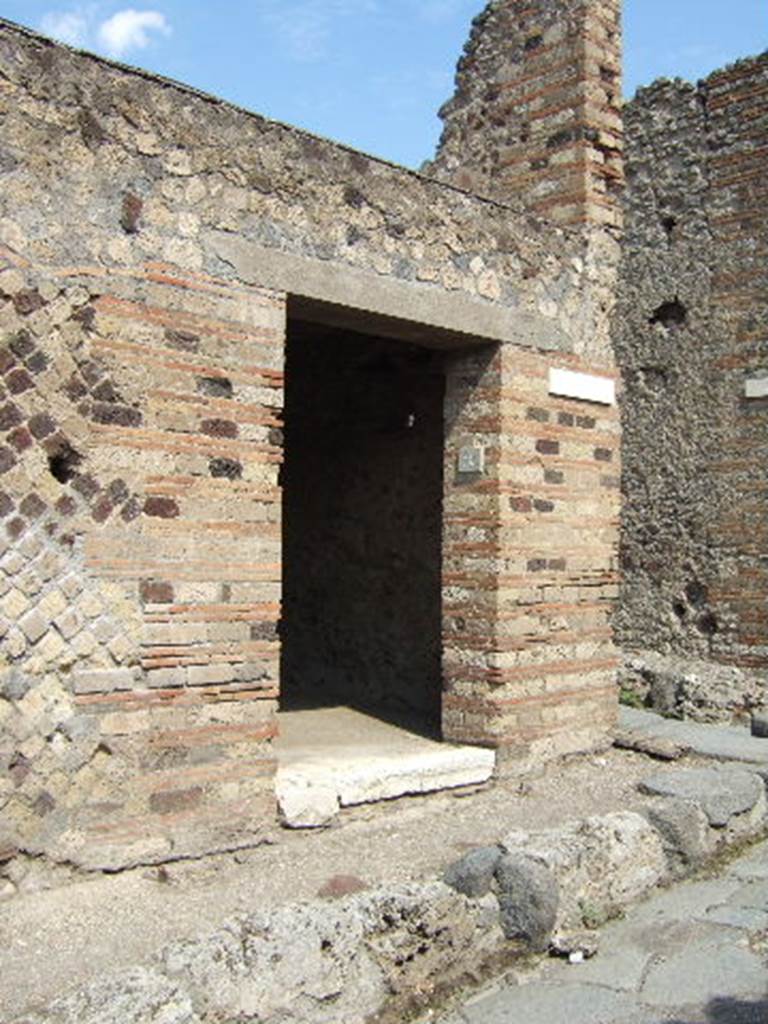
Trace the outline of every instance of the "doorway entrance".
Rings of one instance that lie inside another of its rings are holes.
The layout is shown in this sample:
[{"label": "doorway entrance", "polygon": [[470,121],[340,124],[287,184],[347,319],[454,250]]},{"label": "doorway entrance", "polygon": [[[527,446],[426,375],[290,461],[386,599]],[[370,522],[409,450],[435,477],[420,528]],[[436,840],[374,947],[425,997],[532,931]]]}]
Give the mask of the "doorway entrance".
[{"label": "doorway entrance", "polygon": [[440,353],[418,345],[290,317],[287,332],[283,488],[283,604],[281,626],[281,708],[287,711],[345,706],[428,735],[439,736],[441,700],[441,568],[444,428],[443,423],[444,377]]}]

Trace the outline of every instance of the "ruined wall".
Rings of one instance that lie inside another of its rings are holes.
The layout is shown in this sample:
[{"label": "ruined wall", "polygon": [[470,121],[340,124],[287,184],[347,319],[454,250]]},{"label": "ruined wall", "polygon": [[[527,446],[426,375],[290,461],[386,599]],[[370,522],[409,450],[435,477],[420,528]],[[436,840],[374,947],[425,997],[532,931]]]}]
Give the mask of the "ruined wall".
[{"label": "ruined wall", "polygon": [[[516,680],[534,675],[538,698],[556,702],[563,666],[548,653],[554,625],[548,617],[527,619],[516,647],[502,640],[498,581],[512,574],[520,588],[513,615],[542,600],[573,647],[566,675],[595,660],[571,634],[603,583],[613,543],[607,526],[592,568],[560,551],[576,534],[549,529],[523,559],[519,529],[559,507],[545,488],[576,487],[561,509],[577,525],[584,458],[592,481],[602,474],[608,445],[587,443],[590,413],[550,400],[547,370],[563,365],[611,376],[608,328],[610,281],[582,235],[515,217],[510,209],[230,107],[191,90],[78,54],[3,22],[0,26],[0,177],[0,299],[2,392],[0,474],[3,551],[0,779],[3,857],[17,848],[84,865],[109,868],[253,843],[272,817],[275,715],[279,665],[281,424],[286,294],[370,312],[386,326],[414,321],[467,343],[496,342],[486,376],[471,354],[447,361],[450,438],[446,446],[443,602],[462,604],[461,623],[445,629],[446,736],[489,743],[527,741],[488,687],[513,700]],[[571,748],[594,740],[593,706],[584,704],[580,730],[563,721],[549,732]],[[485,468],[467,477],[456,470],[463,447],[487,446]],[[601,668],[602,722],[611,716],[607,659]],[[598,491],[609,522],[616,495]],[[502,415],[512,391],[526,403]]]},{"label": "ruined wall", "polygon": [[[543,752],[586,748],[612,724],[615,662],[609,619],[618,584],[615,539],[619,501],[619,428],[615,406],[581,396],[556,394],[549,376],[554,363],[531,352],[523,356],[502,347],[489,362],[474,366],[478,387],[468,392],[465,377],[449,383],[449,404],[462,406],[448,437],[449,451],[467,429],[486,452],[489,478],[466,483],[460,494],[473,496],[453,513],[453,497],[447,503],[446,676],[453,681],[443,709],[454,735]],[[517,209],[576,226],[583,241],[583,299],[608,325],[613,311],[621,213],[617,195],[622,179],[620,97],[620,4],[615,0],[518,3],[514,0],[492,0],[476,19],[457,72],[455,96],[440,110],[445,128],[430,172],[459,186],[503,200]],[[598,331],[590,344],[558,365],[611,380],[615,375],[608,335]],[[468,562],[482,582],[469,580]]]},{"label": "ruined wall", "polygon": [[[624,380],[624,509],[622,535],[623,589],[616,624],[619,641],[630,650],[643,649],[737,666],[763,677],[768,663],[768,578],[766,562],[768,460],[765,397],[746,397],[760,390],[752,381],[768,376],[768,291],[765,176],[764,170],[768,141],[768,59],[764,55],[716,72],[698,86],[664,81],[640,91],[626,108],[627,152],[626,232],[615,345]],[[746,679],[740,695],[736,682],[729,700],[731,713],[755,698]]]},{"label": "ruined wall", "polygon": [[622,182],[621,67],[621,13],[619,0],[569,0],[554,4],[546,0],[519,3],[515,0],[492,0],[476,19],[457,70],[455,95],[439,111],[445,125],[432,169],[439,175],[477,193],[499,197],[552,220],[566,223],[620,225],[620,211],[615,199]]}]

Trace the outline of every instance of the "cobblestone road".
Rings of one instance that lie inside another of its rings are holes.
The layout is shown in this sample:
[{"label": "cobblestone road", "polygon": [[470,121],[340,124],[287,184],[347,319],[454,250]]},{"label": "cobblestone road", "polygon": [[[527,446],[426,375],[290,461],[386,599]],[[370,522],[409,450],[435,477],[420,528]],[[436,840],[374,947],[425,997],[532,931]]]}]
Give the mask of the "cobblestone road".
[{"label": "cobblestone road", "polygon": [[762,843],[733,863],[716,878],[683,883],[656,895],[601,931],[599,955],[579,965],[550,959],[527,973],[513,973],[478,992],[451,1013],[424,1018],[439,1024],[674,1024],[768,1024],[768,843]]}]

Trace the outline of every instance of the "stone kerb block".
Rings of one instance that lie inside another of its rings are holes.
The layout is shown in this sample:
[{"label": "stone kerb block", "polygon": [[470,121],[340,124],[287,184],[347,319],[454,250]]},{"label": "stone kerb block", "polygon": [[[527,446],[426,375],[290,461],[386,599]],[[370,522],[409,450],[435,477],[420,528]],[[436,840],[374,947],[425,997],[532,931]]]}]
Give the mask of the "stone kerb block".
[{"label": "stone kerb block", "polygon": [[480,898],[491,892],[497,866],[504,853],[498,845],[474,849],[449,866],[444,873],[443,882],[469,898]]},{"label": "stone kerb block", "polygon": [[495,875],[498,884],[501,926],[506,939],[521,940],[533,951],[542,951],[546,949],[557,919],[559,903],[559,889],[557,880],[552,870],[541,860],[521,852],[514,851],[503,855],[497,865]]},{"label": "stone kerb block", "polygon": [[585,927],[595,927],[643,897],[668,877],[667,861],[660,835],[642,815],[632,812],[618,812],[567,825],[560,829],[543,830],[535,833],[513,832],[504,838],[502,845],[509,852],[523,852],[541,861],[549,867],[559,884],[560,900],[554,929],[557,933],[577,931]]},{"label": "stone kerb block", "polygon": [[715,842],[710,830],[707,816],[699,805],[688,800],[673,798],[661,800],[645,809],[644,813],[651,825],[658,831],[666,854],[670,872],[673,878],[683,878],[702,864],[714,853]]},{"label": "stone kerb block", "polygon": [[[640,791],[652,796],[672,797],[692,802],[700,806],[712,828],[721,829],[738,824],[734,819],[742,818],[743,824],[748,828],[752,823],[752,818],[765,819],[765,789],[761,779],[753,773],[736,769],[701,768],[682,771],[671,774],[656,774],[642,781],[639,785]],[[743,819],[746,814],[750,820]]]}]

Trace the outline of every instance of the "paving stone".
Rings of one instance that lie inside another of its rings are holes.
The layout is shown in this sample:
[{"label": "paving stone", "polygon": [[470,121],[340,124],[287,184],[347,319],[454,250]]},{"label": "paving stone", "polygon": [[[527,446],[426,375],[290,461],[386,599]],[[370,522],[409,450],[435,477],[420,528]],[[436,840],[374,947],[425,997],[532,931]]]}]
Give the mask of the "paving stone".
[{"label": "paving stone", "polygon": [[705,920],[731,927],[753,931],[768,930],[768,911],[747,906],[722,906],[709,909],[705,916]]},{"label": "paving stone", "polygon": [[502,990],[463,1009],[463,1014],[468,1024],[655,1024],[656,1019],[652,1011],[639,1007],[631,996],[596,986],[576,983],[567,983],[543,987],[533,984]]},{"label": "paving stone", "polygon": [[644,710],[622,706],[619,712],[620,727],[641,731],[657,737],[688,745],[694,753],[720,760],[730,760],[742,762],[768,763],[768,741],[752,736],[744,727],[706,725],[693,722],[668,719]]},{"label": "paving stone", "polygon": [[654,775],[643,780],[639,786],[640,790],[651,795],[673,797],[694,802],[699,804],[713,827],[725,827],[735,815],[746,812],[755,806],[764,788],[759,778],[750,773],[734,770],[725,772],[707,768],[685,770]]},{"label": "paving stone", "polygon": [[632,918],[635,923],[650,923],[656,927],[676,921],[686,922],[704,915],[709,908],[720,905],[731,899],[740,887],[738,879],[724,878],[679,884],[655,895],[643,904],[633,910]]},{"label": "paving stone", "polygon": [[749,950],[732,945],[721,945],[714,952],[711,947],[703,948],[692,945],[650,969],[640,994],[644,1002],[655,1007],[670,1007],[701,1004],[733,991],[745,996],[764,996],[766,991],[766,968],[760,957]]},{"label": "paving stone", "polygon": [[756,880],[739,889],[731,901],[735,906],[768,909],[768,881],[760,880]]},{"label": "paving stone", "polygon": [[768,851],[762,843],[758,848],[729,867],[728,877],[742,879],[768,879]]}]

